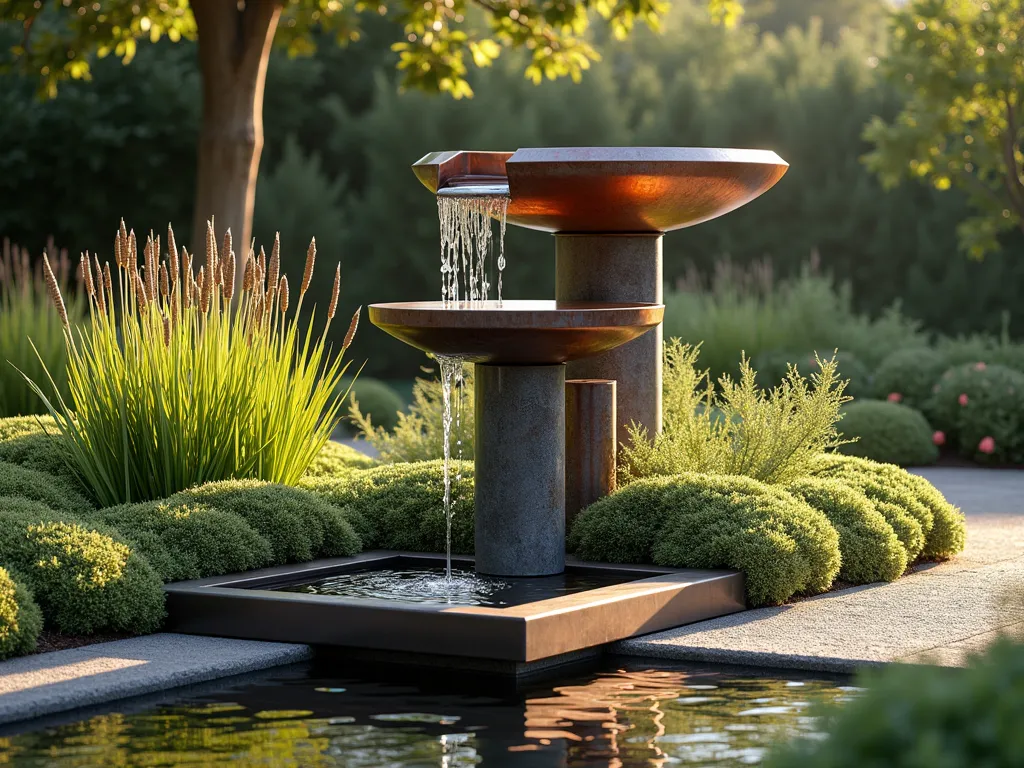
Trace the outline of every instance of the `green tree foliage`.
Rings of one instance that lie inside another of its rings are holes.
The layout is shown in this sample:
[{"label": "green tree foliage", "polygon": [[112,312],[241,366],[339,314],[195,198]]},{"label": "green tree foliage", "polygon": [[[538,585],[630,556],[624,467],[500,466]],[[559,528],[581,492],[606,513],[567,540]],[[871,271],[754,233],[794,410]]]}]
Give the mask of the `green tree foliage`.
[{"label": "green tree foliage", "polygon": [[1024,77],[1024,4],[1019,0],[914,0],[893,16],[890,50],[882,64],[883,73],[907,96],[902,110],[891,119],[875,117],[864,134],[876,147],[866,160],[889,187],[908,175],[927,179],[940,191],[956,186],[965,191],[975,214],[961,222],[957,230],[962,246],[975,258],[998,249],[1002,234],[1024,228],[1024,155],[1020,147],[1024,117],[1021,100],[1021,84]]}]

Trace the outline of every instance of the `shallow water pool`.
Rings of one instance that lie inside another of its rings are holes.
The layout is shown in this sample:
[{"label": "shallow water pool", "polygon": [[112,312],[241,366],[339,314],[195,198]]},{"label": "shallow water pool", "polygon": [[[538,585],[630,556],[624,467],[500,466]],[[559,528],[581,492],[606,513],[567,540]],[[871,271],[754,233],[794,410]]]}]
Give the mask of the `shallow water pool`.
[{"label": "shallow water pool", "polygon": [[844,701],[857,692],[841,680],[804,677],[763,676],[755,672],[684,666],[657,666],[637,660],[622,660],[595,671],[516,688],[469,673],[412,674],[397,670],[356,674],[320,663],[287,668],[224,688],[90,715],[79,722],[20,726],[24,731],[0,737],[0,765],[64,768],[94,766],[267,766],[381,768],[392,766],[551,768],[693,765],[738,766],[758,764],[771,742],[798,733],[814,733],[816,722],[807,709],[815,701]]}]

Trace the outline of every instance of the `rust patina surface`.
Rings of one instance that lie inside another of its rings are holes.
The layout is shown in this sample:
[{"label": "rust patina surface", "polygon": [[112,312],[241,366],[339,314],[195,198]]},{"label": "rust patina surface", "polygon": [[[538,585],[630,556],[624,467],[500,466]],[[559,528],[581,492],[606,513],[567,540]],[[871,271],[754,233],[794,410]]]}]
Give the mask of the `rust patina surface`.
[{"label": "rust patina surface", "polygon": [[789,165],[772,151],[743,149],[646,147],[523,148],[514,153],[453,151],[430,153],[412,166],[415,174],[431,192],[461,194],[476,185],[492,193],[506,185],[510,196],[507,218],[509,224],[556,233],[634,233],[665,232],[702,223],[741,207],[774,186],[785,173]]},{"label": "rust patina surface", "polygon": [[664,308],[663,304],[535,301],[504,300],[500,305],[497,301],[476,302],[471,305],[446,305],[439,301],[376,304],[368,306],[371,323],[410,345],[429,353],[462,356],[467,362],[507,365],[531,365],[558,364],[604,352],[632,340],[662,322]]}]

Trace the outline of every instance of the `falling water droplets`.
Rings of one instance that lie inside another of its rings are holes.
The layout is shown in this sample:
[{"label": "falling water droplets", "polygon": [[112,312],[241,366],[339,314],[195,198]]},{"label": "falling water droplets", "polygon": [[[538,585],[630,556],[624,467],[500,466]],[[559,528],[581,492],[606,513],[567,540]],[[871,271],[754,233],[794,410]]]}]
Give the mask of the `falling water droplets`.
[{"label": "falling water droplets", "polygon": [[508,195],[466,196],[438,195],[437,200],[440,227],[441,257],[442,301],[447,305],[488,300],[491,285],[489,277],[489,257],[493,246],[492,217],[499,220],[498,266],[498,302],[502,300],[502,276],[505,265],[504,242],[506,227],[506,216],[509,199]]},{"label": "falling water droplets", "polygon": [[[451,482],[451,440],[453,420],[453,388],[457,390],[455,411],[461,422],[461,394],[463,378],[463,358],[456,356],[436,355],[439,364],[442,389],[443,462],[444,488],[443,501],[446,524],[446,564],[445,579],[450,582],[452,578],[451,561],[451,549],[453,509]],[[459,451],[459,460],[461,465],[461,445]],[[455,478],[461,480],[461,472]]]}]

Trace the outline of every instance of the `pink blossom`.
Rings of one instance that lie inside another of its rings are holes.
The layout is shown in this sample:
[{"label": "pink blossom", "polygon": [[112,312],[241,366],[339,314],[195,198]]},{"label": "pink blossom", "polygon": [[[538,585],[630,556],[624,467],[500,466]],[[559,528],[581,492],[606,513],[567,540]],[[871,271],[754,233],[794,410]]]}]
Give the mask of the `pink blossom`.
[{"label": "pink blossom", "polygon": [[958,398],[958,403],[959,401],[960,406],[967,406],[969,399],[967,393],[961,393]]},{"label": "pink blossom", "polygon": [[991,454],[995,452],[995,443],[994,438],[990,436],[983,437],[977,446],[980,453]]},{"label": "pink blossom", "polygon": [[937,446],[943,446],[946,442],[946,436],[944,432],[940,430],[938,430],[933,433],[932,439],[933,443]]},{"label": "pink blossom", "polygon": [[903,398],[902,394],[897,392],[892,392],[888,394],[887,399],[890,402],[895,403],[899,403]]},{"label": "pink blossom", "polygon": [[978,371],[982,371],[986,369],[986,364],[983,362],[979,362],[975,364],[974,369]]}]

